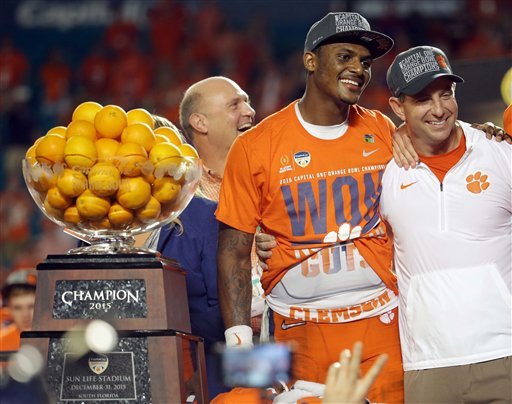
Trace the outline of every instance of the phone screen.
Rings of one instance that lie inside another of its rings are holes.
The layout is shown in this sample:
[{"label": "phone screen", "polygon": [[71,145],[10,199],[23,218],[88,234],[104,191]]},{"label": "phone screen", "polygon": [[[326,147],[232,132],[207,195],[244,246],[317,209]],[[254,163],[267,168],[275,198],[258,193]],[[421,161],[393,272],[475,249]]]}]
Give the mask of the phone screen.
[{"label": "phone screen", "polygon": [[222,366],[224,383],[229,386],[258,387],[264,388],[270,387],[278,380],[285,382],[289,381],[290,375],[292,355],[288,346],[284,344],[260,344],[250,348],[229,348],[225,349],[222,355]]}]

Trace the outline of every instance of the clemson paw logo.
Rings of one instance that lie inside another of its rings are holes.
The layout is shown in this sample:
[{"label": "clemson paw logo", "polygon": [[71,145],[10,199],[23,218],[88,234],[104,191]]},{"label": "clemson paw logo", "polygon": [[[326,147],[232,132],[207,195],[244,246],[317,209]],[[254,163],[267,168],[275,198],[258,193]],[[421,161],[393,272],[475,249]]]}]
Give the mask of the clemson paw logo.
[{"label": "clemson paw logo", "polygon": [[344,223],[339,227],[338,231],[332,231],[327,234],[324,238],[324,243],[334,243],[339,241],[342,242],[349,240],[347,239],[352,239],[360,237],[362,230],[361,226],[356,226],[352,229],[349,223]]},{"label": "clemson paw logo", "polygon": [[447,64],[443,56],[438,54],[435,57],[440,67],[445,69],[447,68]]},{"label": "clemson paw logo", "polygon": [[379,317],[380,321],[384,324],[391,324],[395,317],[395,313],[392,311],[390,311],[383,314]]},{"label": "clemson paw logo", "polygon": [[476,194],[480,193],[488,188],[490,184],[487,180],[489,175],[483,174],[479,171],[478,171],[473,174],[468,175],[466,178],[467,185],[466,186],[469,191]]}]

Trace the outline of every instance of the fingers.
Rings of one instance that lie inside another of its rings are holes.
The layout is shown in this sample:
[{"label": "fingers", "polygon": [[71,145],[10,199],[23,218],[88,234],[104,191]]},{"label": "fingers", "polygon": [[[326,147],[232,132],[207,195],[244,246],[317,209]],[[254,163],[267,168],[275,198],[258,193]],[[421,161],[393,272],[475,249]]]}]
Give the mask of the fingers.
[{"label": "fingers", "polygon": [[397,165],[406,169],[410,167],[414,168],[419,160],[418,156],[407,133],[405,126],[401,126],[393,135],[392,139],[393,153],[393,157]]},{"label": "fingers", "polygon": [[393,140],[393,158],[398,167],[407,169],[409,168],[406,161],[402,161],[401,156],[396,150],[395,143]]},{"label": "fingers", "polygon": [[273,243],[275,244],[271,247],[275,247],[276,243],[275,237],[265,233],[259,232],[255,234],[255,237],[256,243]]},{"label": "fingers", "polygon": [[262,269],[266,270],[268,267],[265,262],[267,260],[273,255],[271,250],[277,246],[277,242],[273,236],[260,232],[255,234],[256,248],[256,253],[260,261],[260,265]]},{"label": "fingers", "polygon": [[353,347],[352,355],[350,359],[349,369],[348,376],[349,381],[351,384],[356,382],[359,377],[360,371],[360,365],[362,354],[362,350],[363,344],[360,342],[356,342]]},{"label": "fingers", "polygon": [[502,129],[500,129],[496,135],[496,141],[500,142],[504,140],[508,143],[511,144],[512,144],[512,139],[511,135],[506,132]]},{"label": "fingers", "polygon": [[267,249],[259,249],[262,247],[258,245],[257,248],[256,253],[259,259],[263,261],[265,261],[271,257],[273,252]]},{"label": "fingers", "polygon": [[277,246],[277,244],[275,240],[270,240],[272,241],[264,241],[256,242],[256,245],[257,249],[263,253],[264,252],[271,252],[271,249]]},{"label": "fingers", "polygon": [[379,375],[388,359],[388,355],[383,354],[378,357],[376,361],[363,378],[362,383],[367,391],[371,386],[374,382],[378,375]]},{"label": "fingers", "polygon": [[487,122],[483,124],[479,124],[475,123],[471,125],[472,127],[480,130],[484,132],[487,139],[492,140],[493,138],[498,142],[502,142],[504,139],[507,143],[512,144],[512,137],[507,133],[506,133],[504,129],[498,126],[491,122]]},{"label": "fingers", "polygon": [[335,386],[338,380],[338,374],[340,370],[341,366],[340,362],[336,362],[332,364],[331,364],[328,370],[326,381],[326,386]]}]

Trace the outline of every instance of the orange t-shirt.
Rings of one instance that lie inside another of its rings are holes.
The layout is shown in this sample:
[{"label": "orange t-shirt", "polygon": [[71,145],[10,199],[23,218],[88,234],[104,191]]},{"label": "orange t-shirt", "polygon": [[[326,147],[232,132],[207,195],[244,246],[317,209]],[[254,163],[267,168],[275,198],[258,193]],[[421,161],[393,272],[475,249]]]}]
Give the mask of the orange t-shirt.
[{"label": "orange t-shirt", "polygon": [[20,335],[21,333],[17,326],[14,323],[7,326],[0,328],[0,351],[17,351],[20,347]]},{"label": "orange t-shirt", "polygon": [[459,145],[456,148],[449,152],[441,155],[430,156],[426,156],[420,155],[420,160],[428,166],[433,172],[439,180],[442,183],[447,172],[461,159],[464,154],[466,150],[466,140],[464,134],[462,134]]},{"label": "orange t-shirt", "polygon": [[[295,102],[267,118],[253,128],[236,139],[229,153],[222,183],[219,204],[216,214],[218,220],[243,232],[254,233],[259,224],[264,232],[275,235],[278,244],[268,262],[269,270],[264,272],[261,281],[267,295],[290,268],[315,254],[319,249],[335,245],[345,241],[352,241],[363,257],[389,288],[396,292],[396,279],[391,270],[392,254],[392,244],[379,217],[378,206],[381,189],[381,178],[386,165],[392,157],[391,135],[395,129],[394,124],[384,114],[355,105],[350,107],[348,129],[341,137],[331,140],[317,139],[305,130],[296,116]],[[348,223],[350,230],[346,240],[341,239],[341,226],[346,229]]]}]

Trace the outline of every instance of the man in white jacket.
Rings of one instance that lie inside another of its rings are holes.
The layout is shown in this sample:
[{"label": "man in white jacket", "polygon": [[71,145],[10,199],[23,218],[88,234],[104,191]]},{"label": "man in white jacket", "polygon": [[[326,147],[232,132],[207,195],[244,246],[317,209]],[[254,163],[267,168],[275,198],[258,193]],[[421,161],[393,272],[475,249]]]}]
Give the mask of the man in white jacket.
[{"label": "man in white jacket", "polygon": [[391,227],[394,237],[395,264],[398,277],[400,334],[405,375],[405,402],[510,402],[512,398],[512,318],[511,314],[512,256],[511,230],[512,226],[512,156],[510,144],[487,141],[480,131],[457,119],[458,107],[455,97],[455,83],[464,81],[461,77],[454,75],[446,56],[440,49],[422,45],[398,54],[388,71],[387,82],[392,94],[390,105],[397,116],[406,122],[409,136],[422,161],[414,170],[401,169],[392,160],[387,166],[382,179],[381,215]]}]

